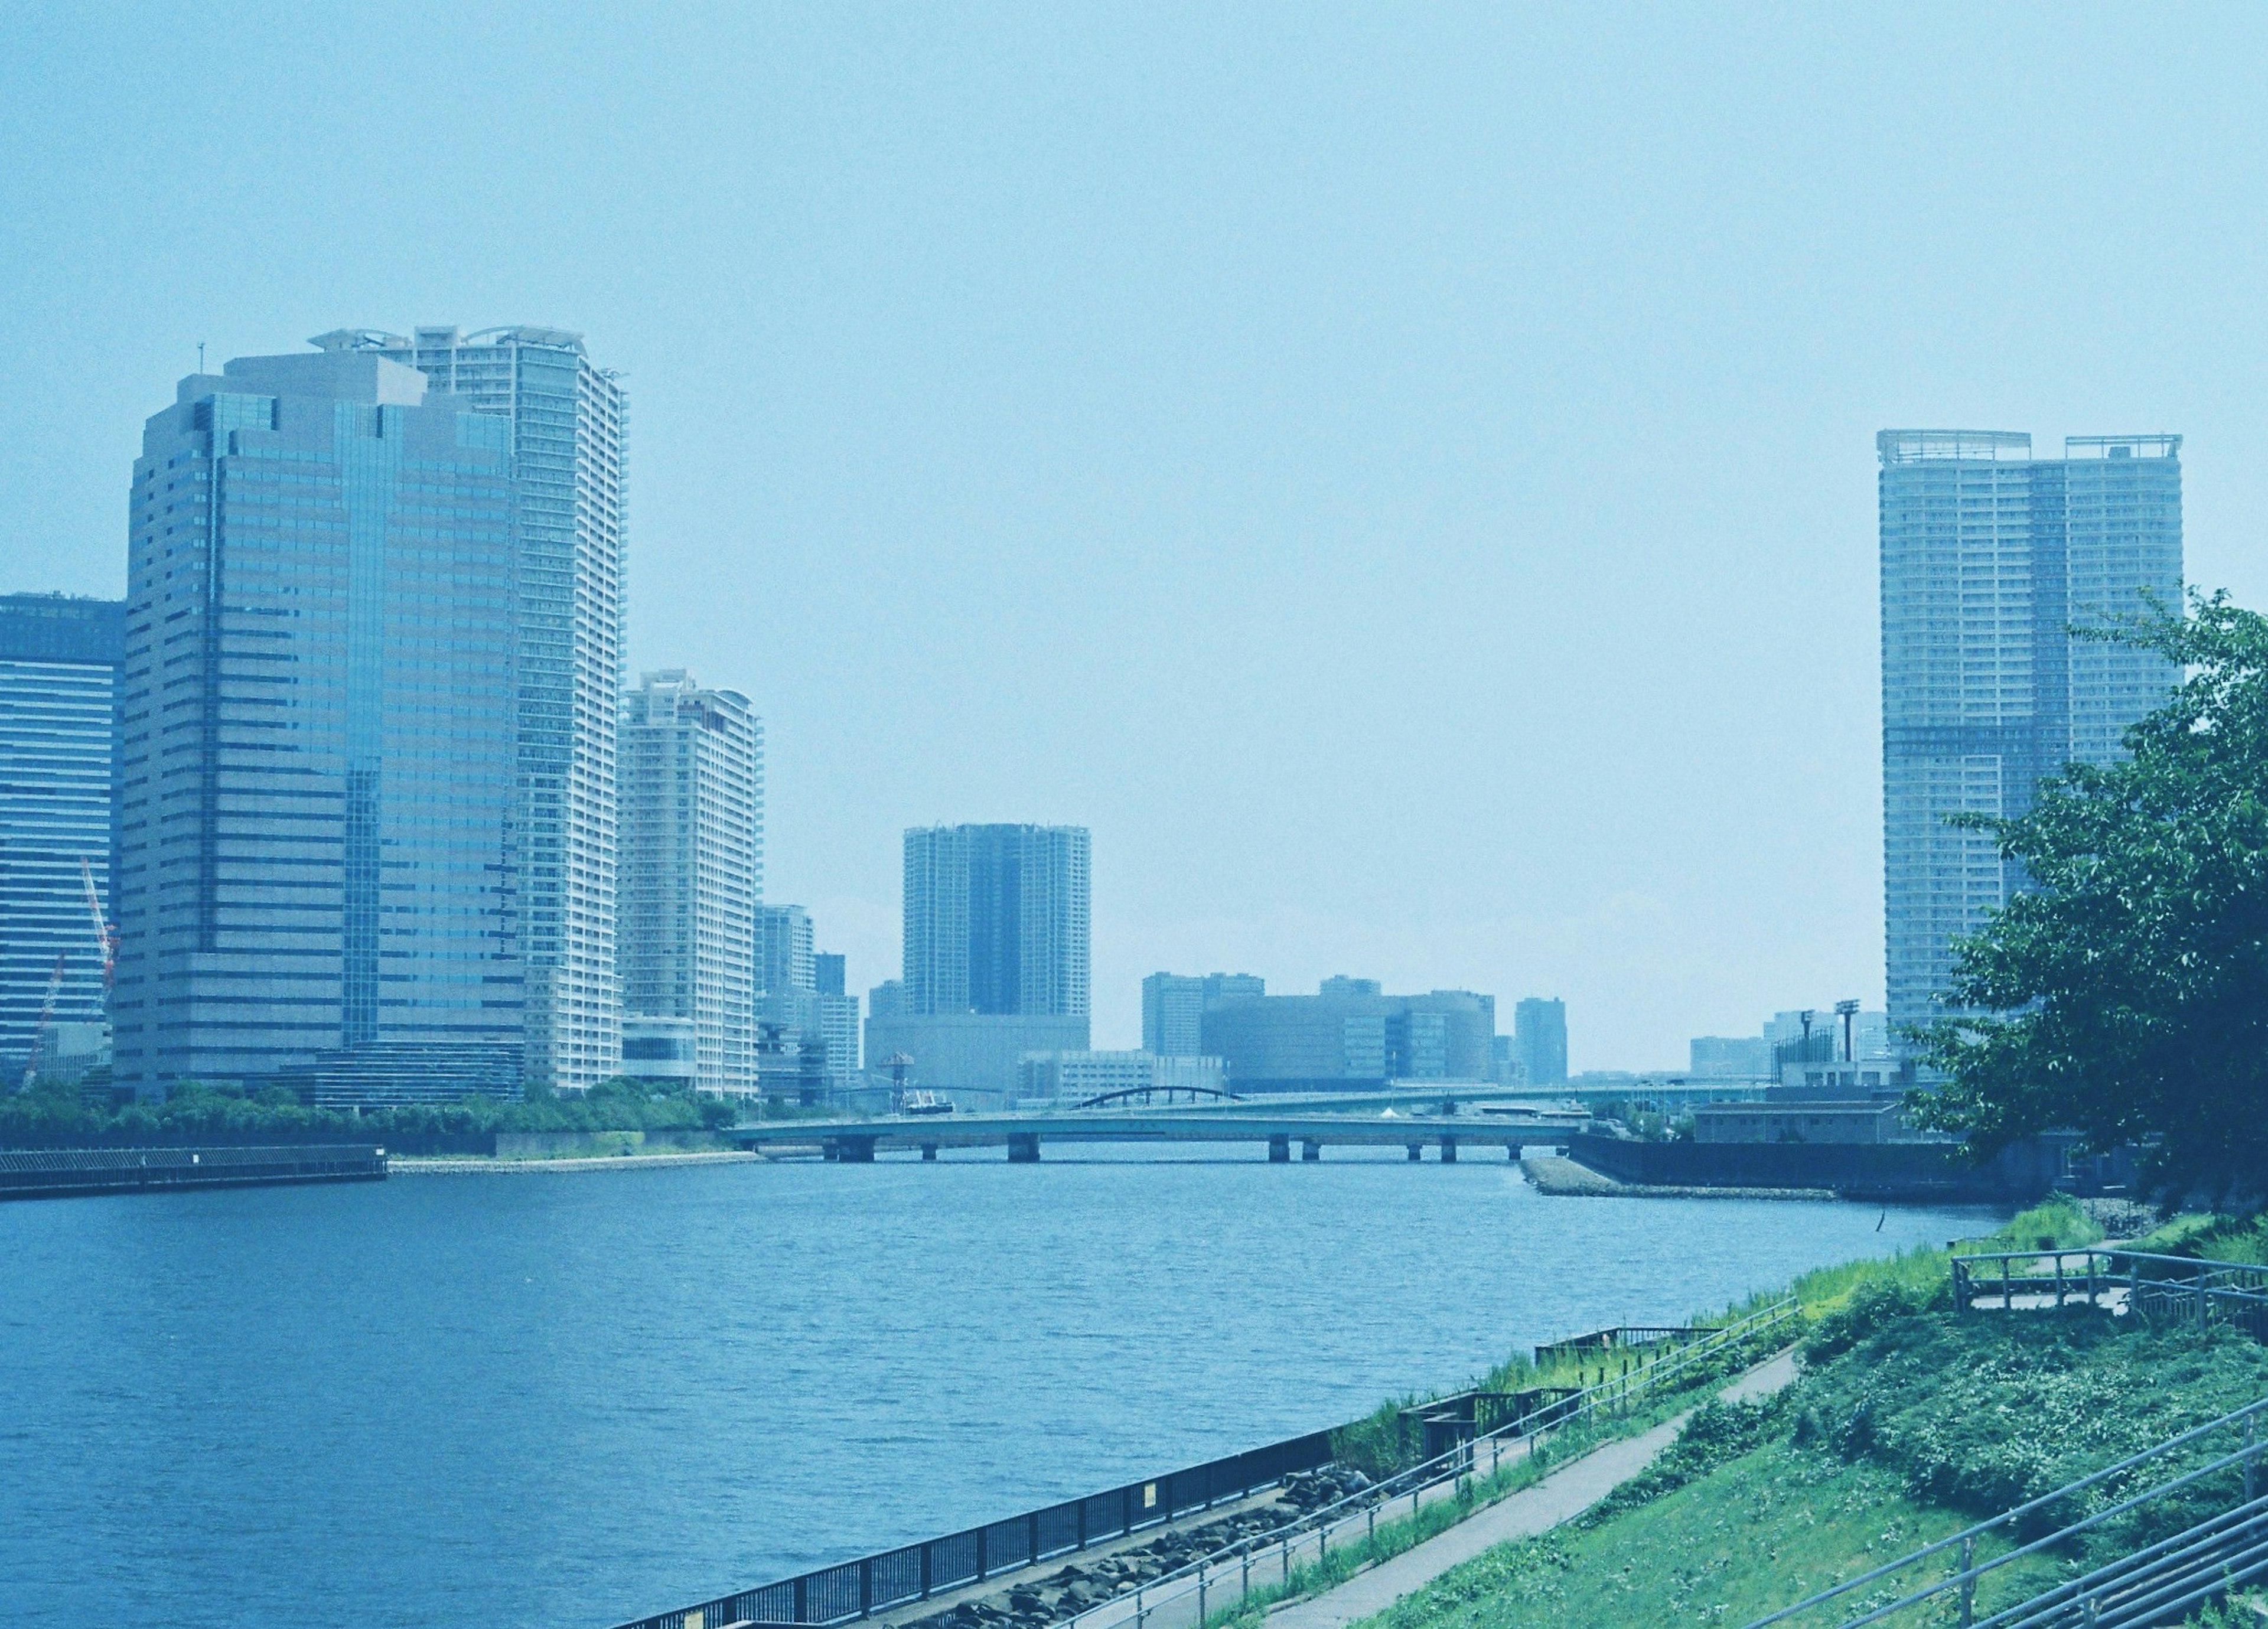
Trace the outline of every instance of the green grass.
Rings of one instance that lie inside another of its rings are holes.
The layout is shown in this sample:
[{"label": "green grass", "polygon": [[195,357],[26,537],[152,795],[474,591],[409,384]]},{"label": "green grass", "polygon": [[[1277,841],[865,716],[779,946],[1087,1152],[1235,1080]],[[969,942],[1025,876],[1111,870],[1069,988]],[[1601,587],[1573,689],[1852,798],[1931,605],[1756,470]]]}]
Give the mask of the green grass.
[{"label": "green grass", "polygon": [[[1654,1466],[1583,1517],[1539,1538],[1495,1547],[1371,1620],[1377,1629],[1539,1629],[1625,1624],[1742,1624],[1966,1527],[2268,1393],[2268,1350],[2230,1330],[2150,1329],[2082,1308],[2007,1316],[1956,1316],[1941,1308],[1941,1283],[1911,1286],[1894,1271],[1850,1288],[1806,1340],[1804,1377],[1769,1405],[1707,1405]],[[2029,1558],[1990,1577],[1977,1596],[1981,1614],[2027,1597],[2061,1577],[2187,1524],[2201,1508],[2196,1501],[2118,1519],[2074,1552]],[[1863,1602],[1845,1597],[1819,1620],[1831,1625],[1948,1574],[1946,1565]],[[1980,1560],[2037,1534],[2029,1530],[1979,1545]],[[2122,1492],[2106,1484],[2088,1498],[2099,1508]],[[2043,1530],[2080,1514],[2073,1507],[2039,1525]]]}]

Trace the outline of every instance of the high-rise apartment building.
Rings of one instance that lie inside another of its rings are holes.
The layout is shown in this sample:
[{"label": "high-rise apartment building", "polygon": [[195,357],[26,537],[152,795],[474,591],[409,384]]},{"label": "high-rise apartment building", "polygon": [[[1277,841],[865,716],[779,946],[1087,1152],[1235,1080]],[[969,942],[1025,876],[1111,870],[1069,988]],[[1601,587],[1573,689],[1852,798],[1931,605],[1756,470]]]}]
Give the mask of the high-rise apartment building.
[{"label": "high-rise apartment building", "polygon": [[515,752],[522,711],[515,686],[515,514],[510,421],[429,391],[423,374],[379,354],[338,350],[243,359],[180,382],[175,404],[149,419],[133,483],[122,733],[118,910],[122,936],[114,1003],[117,1080],[149,1095],[182,1080],[243,1081],[289,1074],[321,1099],[517,1090],[523,1070],[523,931],[514,907]]},{"label": "high-rise apartment building", "polygon": [[1143,985],[1143,1050],[1160,1057],[1195,1057],[1203,1055],[1202,1017],[1208,1006],[1226,999],[1263,996],[1266,992],[1264,979],[1252,975],[1214,974],[1198,977],[1159,972],[1145,977]]},{"label": "high-rise apartment building", "polygon": [[1513,1052],[1527,1083],[1534,1085],[1560,1084],[1568,1080],[1568,1059],[1565,1004],[1560,999],[1528,998],[1521,1000],[1515,1005]]},{"label": "high-rise apartment building", "polygon": [[[105,947],[88,890],[103,913],[110,912],[114,897],[118,682],[124,658],[125,605],[120,601],[40,594],[0,595],[0,1090],[11,1089],[23,1076],[37,1039],[43,1074],[67,1058],[77,1070],[98,1056],[106,1013]],[[64,1037],[92,1045],[62,1046]]]},{"label": "high-rise apartment building", "polygon": [[746,697],[733,691],[704,689],[682,669],[648,674],[623,697],[618,748],[620,793],[617,946],[624,1015],[693,1021],[696,1087],[704,1091],[741,1095],[755,1090],[755,945],[762,876],[762,730]]},{"label": "high-rise apartment building", "polygon": [[515,551],[514,670],[519,807],[514,816],[515,903],[526,972],[526,1072],[530,1082],[582,1090],[615,1073],[619,1058],[619,992],[616,978],[616,734],[622,672],[627,398],[615,374],[591,363],[578,333],[518,325],[462,334],[453,327],[416,328],[409,337],[372,330],[339,330],[313,342],[328,350],[379,355],[420,370],[435,391],[506,422]]},{"label": "high-rise apartment building", "polygon": [[755,962],[757,988],[767,994],[815,991],[814,933],[812,919],[804,906],[790,904],[760,906],[757,912]]},{"label": "high-rise apartment building", "polygon": [[1086,828],[996,824],[909,829],[904,837],[904,978],[909,1012],[918,1015],[965,1014],[1086,1017],[1089,1011],[1090,839]]},{"label": "high-rise apartment building", "polygon": [[2063,459],[2035,459],[2026,433],[1889,430],[1879,434],[1888,1014],[1893,1030],[1928,1020],[1950,977],[1952,940],[1976,929],[2024,882],[2018,866],[2000,860],[1990,835],[1948,827],[1945,817],[1959,811],[2013,817],[2031,807],[2038,782],[2070,761],[2106,763],[2120,753],[2123,730],[2166,698],[2178,674],[2156,653],[2073,638],[2069,630],[2145,612],[2149,595],[2178,610],[2183,574],[2179,436],[2070,439]]}]

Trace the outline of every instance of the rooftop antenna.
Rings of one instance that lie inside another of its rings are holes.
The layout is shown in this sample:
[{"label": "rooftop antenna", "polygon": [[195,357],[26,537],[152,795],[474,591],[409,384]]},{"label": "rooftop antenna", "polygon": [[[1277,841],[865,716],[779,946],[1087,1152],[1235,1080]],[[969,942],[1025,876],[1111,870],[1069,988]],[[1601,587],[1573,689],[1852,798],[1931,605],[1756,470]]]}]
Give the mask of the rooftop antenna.
[{"label": "rooftop antenna", "polygon": [[206,344],[203,341],[197,343],[198,357],[198,374],[202,375],[205,370],[205,358]]}]

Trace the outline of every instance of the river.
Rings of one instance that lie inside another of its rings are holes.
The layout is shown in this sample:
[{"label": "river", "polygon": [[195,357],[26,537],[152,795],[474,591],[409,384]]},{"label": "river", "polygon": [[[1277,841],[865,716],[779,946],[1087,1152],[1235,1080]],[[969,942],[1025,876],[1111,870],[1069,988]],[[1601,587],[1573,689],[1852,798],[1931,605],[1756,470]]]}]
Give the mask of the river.
[{"label": "river", "polygon": [[1675,1323],[1823,1264],[1987,1229],[1991,1213],[1805,1203],[1543,1198],[1506,1162],[1408,1165],[1398,1154],[1270,1166],[1258,1158],[1056,1157],[1030,1166],[985,1157],[846,1166],[793,1162],[570,1175],[398,1176],[384,1183],[0,1205],[0,1598],[11,1624],[482,1625],[484,1629],[591,1628],[1354,1417],[1387,1395],[1456,1385],[1521,1347],[1609,1323]]}]

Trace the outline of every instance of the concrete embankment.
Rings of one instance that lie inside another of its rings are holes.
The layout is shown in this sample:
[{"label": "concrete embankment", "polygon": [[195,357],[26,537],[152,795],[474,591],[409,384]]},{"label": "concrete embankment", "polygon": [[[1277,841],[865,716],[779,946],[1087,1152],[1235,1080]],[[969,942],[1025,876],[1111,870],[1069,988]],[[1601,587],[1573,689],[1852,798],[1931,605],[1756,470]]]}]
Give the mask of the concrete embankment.
[{"label": "concrete embankment", "polygon": [[628,1170],[655,1168],[762,1162],[770,1157],[762,1154],[725,1151],[623,1154],[600,1156],[500,1158],[477,1155],[452,1157],[398,1157],[390,1161],[393,1172],[399,1175],[460,1175]]},{"label": "concrete embankment", "polygon": [[0,1198],[67,1197],[186,1189],[383,1180],[389,1171],[386,1150],[374,1145],[308,1145],[303,1146],[189,1148],[177,1147],[0,1151]]},{"label": "concrete embankment", "polygon": [[1527,1155],[1521,1160],[1523,1175],[1543,1194],[1559,1197],[1624,1197],[1690,1198],[1693,1198],[1791,1200],[1833,1200],[1839,1198],[1832,1189],[1767,1188],[1638,1184],[1619,1182],[1570,1158],[1556,1155]]}]

